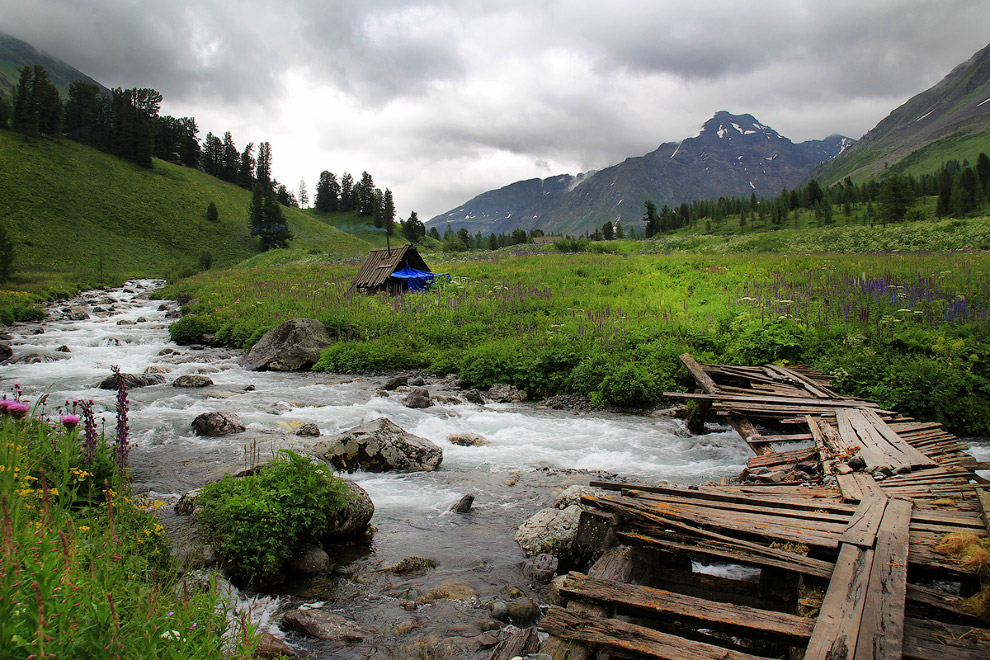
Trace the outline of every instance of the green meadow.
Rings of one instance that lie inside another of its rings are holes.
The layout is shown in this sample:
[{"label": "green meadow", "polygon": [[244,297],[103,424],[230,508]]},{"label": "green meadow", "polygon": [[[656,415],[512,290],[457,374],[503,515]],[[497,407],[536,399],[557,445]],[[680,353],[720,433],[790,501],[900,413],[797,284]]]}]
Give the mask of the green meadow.
[{"label": "green meadow", "polygon": [[704,361],[750,364],[769,362],[806,365],[836,376],[836,386],[846,393],[874,398],[906,414],[943,423],[960,434],[990,434],[990,350],[987,311],[990,300],[990,260],[984,252],[880,254],[632,253],[636,247],[668,248],[668,243],[614,242],[615,253],[519,252],[427,257],[434,271],[452,273],[452,281],[425,293],[398,297],[358,295],[347,291],[358,266],[336,263],[299,263],[204,272],[168,287],[161,295],[189,299],[185,317],[171,327],[174,339],[191,343],[209,334],[217,343],[248,348],[267,330],[294,316],[322,320],[336,338],[314,369],[344,372],[420,369],[439,374],[456,373],[480,387],[506,381],[537,395],[565,392],[585,394],[596,404],[634,407],[660,405],[663,392],[685,385],[678,356],[688,350]]}]

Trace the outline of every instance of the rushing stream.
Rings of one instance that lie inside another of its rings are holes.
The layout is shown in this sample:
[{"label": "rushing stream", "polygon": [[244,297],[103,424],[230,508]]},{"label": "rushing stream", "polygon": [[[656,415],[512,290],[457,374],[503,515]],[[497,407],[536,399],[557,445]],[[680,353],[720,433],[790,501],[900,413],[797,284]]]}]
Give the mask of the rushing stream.
[{"label": "rushing stream", "polygon": [[[250,463],[252,453],[264,460],[281,447],[303,450],[316,439],[297,437],[292,430],[302,422],[315,422],[325,437],[382,416],[442,447],[445,457],[437,472],[351,475],[374,499],[376,533],[371,546],[349,549],[332,558],[338,566],[329,578],[282,584],[276,590],[290,602],[322,601],[372,633],[366,642],[341,651],[290,635],[288,639],[316,657],[351,658],[435,657],[424,651],[451,634],[472,640],[491,625],[484,605],[513,587],[531,594],[519,567],[524,555],[513,540],[516,525],[550,502],[561,488],[596,477],[587,472],[603,471],[625,481],[696,483],[738,473],[750,453],[730,430],[694,437],[676,418],[546,409],[536,404],[445,405],[416,410],[403,407],[401,391],[378,397],[384,378],[302,373],[251,372],[240,366],[241,353],[223,349],[192,349],[170,343],[164,306],[145,295],[160,283],[142,279],[115,290],[90,292],[53,308],[49,322],[39,325],[19,325],[10,330],[15,357],[32,350],[64,358],[57,361],[0,365],[0,387],[8,389],[18,382],[30,402],[48,393],[48,412],[70,399],[92,399],[110,431],[114,425],[114,391],[96,388],[116,364],[125,373],[140,374],[154,364],[168,369],[167,381],[185,374],[205,374],[215,382],[210,388],[184,389],[164,384],[130,390],[131,463],[136,489],[171,504],[186,491]],[[236,411],[249,430],[217,439],[194,436],[190,423],[199,413],[217,410]],[[412,554],[436,559],[438,566],[424,577],[405,579],[374,572]],[[453,596],[413,610],[409,604],[440,584]],[[489,444],[464,448],[448,442],[450,434],[480,433]],[[451,513],[448,509],[465,493],[475,494],[474,509],[466,515]],[[88,307],[91,319],[65,321],[63,311],[75,305]],[[188,521],[169,513],[169,528],[179,531]]]}]

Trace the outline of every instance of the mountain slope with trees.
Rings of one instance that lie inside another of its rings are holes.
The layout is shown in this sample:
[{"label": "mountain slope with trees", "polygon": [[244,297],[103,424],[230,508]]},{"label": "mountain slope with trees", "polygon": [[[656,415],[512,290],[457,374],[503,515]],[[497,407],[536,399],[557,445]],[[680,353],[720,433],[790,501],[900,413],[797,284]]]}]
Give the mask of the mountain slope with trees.
[{"label": "mountain slope with trees", "polygon": [[644,203],[648,198],[658,205],[677,205],[699,199],[749,195],[769,197],[802,182],[814,166],[837,155],[854,141],[836,134],[825,139],[796,144],[748,114],[736,115],[721,111],[706,121],[698,135],[675,143],[665,143],[653,152],[598,171],[575,176],[568,175],[518,182],[495,191],[486,192],[463,205],[431,219],[426,225],[492,233],[511,232],[514,228],[539,229],[548,234],[561,233],[577,234],[597,229],[605,222],[621,221],[626,228],[641,221]]},{"label": "mountain slope with trees", "polygon": [[[89,280],[115,274],[159,275],[212,266],[229,266],[258,253],[258,238],[252,238],[248,215],[253,193],[197,170],[154,159],[148,169],[72,141],[29,137],[10,130],[0,130],[0,171],[4,172],[3,193],[4,203],[0,205],[0,226],[5,228],[16,254],[16,272],[65,273]],[[355,254],[365,252],[372,245],[335,227],[315,213],[292,207],[280,208],[294,239],[292,247],[314,251]]]},{"label": "mountain slope with trees", "polygon": [[[834,159],[822,164],[810,175],[826,186],[848,177],[859,180],[882,176],[884,171],[926,149],[929,163],[917,169],[932,169],[932,165],[950,158],[974,159],[978,153],[990,150],[990,44],[955,68],[937,84],[913,97],[893,111],[850,148]],[[960,149],[961,143],[965,143],[965,149]],[[903,171],[908,168],[900,168],[894,171]]]}]

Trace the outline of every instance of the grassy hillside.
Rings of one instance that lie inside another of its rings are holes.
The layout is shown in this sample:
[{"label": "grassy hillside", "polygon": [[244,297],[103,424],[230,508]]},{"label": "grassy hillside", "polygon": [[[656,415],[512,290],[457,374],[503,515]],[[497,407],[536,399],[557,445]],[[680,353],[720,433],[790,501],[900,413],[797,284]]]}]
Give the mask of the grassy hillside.
[{"label": "grassy hillside", "polygon": [[[145,169],[71,141],[32,140],[10,131],[0,130],[0,170],[4,177],[0,201],[0,220],[15,243],[18,270],[23,280],[26,272],[92,281],[102,268],[102,280],[121,275],[158,276],[196,266],[206,252],[216,267],[228,267],[258,253],[257,240],[250,237],[248,223],[249,192],[198,171],[155,160],[153,169]],[[332,226],[332,221],[357,223],[350,214],[322,217],[308,210],[285,209],[294,240],[290,243],[294,250],[341,254],[361,254],[373,246],[369,242]],[[219,209],[219,222],[207,221],[206,210],[211,200]]]}]

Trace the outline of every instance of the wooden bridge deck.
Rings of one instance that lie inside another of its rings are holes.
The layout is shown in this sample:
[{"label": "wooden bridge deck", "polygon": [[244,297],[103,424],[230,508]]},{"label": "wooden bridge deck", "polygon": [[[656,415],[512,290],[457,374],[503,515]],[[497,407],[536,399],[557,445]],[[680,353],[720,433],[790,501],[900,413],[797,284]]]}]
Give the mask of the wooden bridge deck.
[{"label": "wooden bridge deck", "polygon": [[555,585],[559,601],[539,625],[550,637],[540,645],[530,633],[520,633],[515,646],[496,649],[492,659],[538,650],[557,659],[626,658],[715,659],[803,658],[807,660],[917,659],[972,660],[990,658],[990,632],[983,622],[959,608],[958,601],[981,587],[977,573],[933,549],[946,534],[965,533],[976,539],[988,537],[988,489],[974,470],[985,467],[963,452],[967,447],[937,424],[915,422],[867,401],[838,396],[823,375],[804,369],[702,365],[687,355],[681,357],[702,392],[686,395],[727,419],[756,454],[743,473],[757,483],[686,488],[591,482],[611,494],[584,500],[591,510],[582,515],[582,525],[609,525],[616,545],[605,552],[587,575],[573,571]]}]

